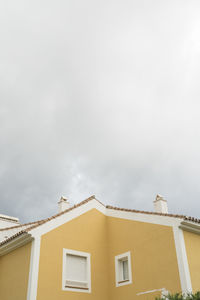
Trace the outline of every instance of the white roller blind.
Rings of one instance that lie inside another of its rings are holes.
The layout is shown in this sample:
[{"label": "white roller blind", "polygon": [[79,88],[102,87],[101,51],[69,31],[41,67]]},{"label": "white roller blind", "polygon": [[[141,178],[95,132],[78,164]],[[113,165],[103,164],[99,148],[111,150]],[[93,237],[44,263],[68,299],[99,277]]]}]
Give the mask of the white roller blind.
[{"label": "white roller blind", "polygon": [[78,256],[70,254],[67,254],[66,265],[66,279],[68,280],[75,281],[86,282],[87,280],[87,258],[82,256]]}]

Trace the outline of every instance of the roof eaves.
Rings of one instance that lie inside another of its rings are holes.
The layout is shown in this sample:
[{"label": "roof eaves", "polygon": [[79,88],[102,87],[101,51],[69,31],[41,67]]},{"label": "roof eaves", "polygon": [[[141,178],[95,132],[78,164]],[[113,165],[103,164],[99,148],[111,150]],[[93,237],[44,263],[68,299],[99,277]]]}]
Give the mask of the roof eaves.
[{"label": "roof eaves", "polygon": [[179,227],[181,229],[185,231],[186,231],[200,235],[200,227],[199,222],[191,222],[190,220],[186,220],[184,219],[181,223]]},{"label": "roof eaves", "polygon": [[8,239],[0,243],[0,256],[4,255],[26,244],[32,241],[33,238],[32,238],[31,234],[29,234],[26,232],[19,232],[19,233],[14,235]]},{"label": "roof eaves", "polygon": [[23,234],[27,233],[26,230],[21,230],[23,231],[20,231],[11,236],[12,237],[7,238],[1,242],[0,243],[0,247],[5,244],[11,241],[17,237]]},{"label": "roof eaves", "polygon": [[188,216],[184,216],[184,220],[186,221],[190,221],[196,223],[200,223],[200,219]]}]

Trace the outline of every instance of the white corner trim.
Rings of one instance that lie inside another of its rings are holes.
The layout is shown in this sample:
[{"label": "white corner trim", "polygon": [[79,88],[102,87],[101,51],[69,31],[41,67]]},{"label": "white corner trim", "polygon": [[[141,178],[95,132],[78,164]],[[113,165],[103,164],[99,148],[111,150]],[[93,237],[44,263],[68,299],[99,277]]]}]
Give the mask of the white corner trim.
[{"label": "white corner trim", "polygon": [[[62,290],[65,291],[77,292],[86,293],[91,293],[91,254],[89,253],[84,252],[70,249],[65,249],[64,247],[63,252],[63,259],[62,278]],[[77,256],[84,257],[86,258],[87,268],[87,290],[76,287],[72,289],[73,288],[66,287],[66,282],[67,278],[66,273],[66,264],[67,254],[71,254]]]},{"label": "white corner trim", "polygon": [[173,226],[174,237],[176,250],[178,266],[179,270],[180,281],[181,283],[182,293],[188,293],[192,292],[192,287],[190,274],[187,256],[186,252],[185,243],[184,239],[183,232],[178,226]]},{"label": "white corner trim", "polygon": [[30,261],[29,274],[28,289],[27,296],[27,300],[36,300],[37,298],[38,277],[39,269],[40,250],[40,236],[37,236],[32,242],[31,254]]},{"label": "white corner trim", "polygon": [[[116,287],[122,286],[130,284],[132,284],[132,271],[131,258],[131,254],[129,250],[128,252],[115,256],[115,275]],[[128,280],[124,282],[120,282],[120,278],[119,261],[123,259],[124,258],[128,258]]]}]

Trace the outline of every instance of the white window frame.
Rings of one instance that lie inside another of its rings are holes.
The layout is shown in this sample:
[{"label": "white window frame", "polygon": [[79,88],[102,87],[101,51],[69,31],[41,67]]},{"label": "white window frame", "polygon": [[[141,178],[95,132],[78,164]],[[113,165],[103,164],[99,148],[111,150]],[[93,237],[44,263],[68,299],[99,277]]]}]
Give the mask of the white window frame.
[{"label": "white window frame", "polygon": [[[131,260],[131,254],[129,250],[128,252],[115,256],[115,271],[116,287],[122,286],[130,284],[132,284],[132,277]],[[127,259],[128,263],[128,279],[126,280],[121,280],[121,275],[122,269],[119,269],[123,267],[121,266],[120,268],[120,261],[126,260],[124,259]]]},{"label": "white window frame", "polygon": [[[70,249],[63,249],[63,264],[62,283],[62,290],[67,291],[76,292],[91,293],[91,257],[90,253],[83,252]],[[70,287],[66,287],[66,282],[67,278],[66,271],[66,262],[68,253],[70,255],[85,257],[87,262],[87,288],[79,287],[77,282],[77,286]]]}]

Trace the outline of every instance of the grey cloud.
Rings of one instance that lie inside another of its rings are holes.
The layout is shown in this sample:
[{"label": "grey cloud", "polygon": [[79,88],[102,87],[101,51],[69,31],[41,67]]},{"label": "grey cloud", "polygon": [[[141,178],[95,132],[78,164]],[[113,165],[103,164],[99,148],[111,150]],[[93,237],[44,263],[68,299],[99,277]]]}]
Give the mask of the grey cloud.
[{"label": "grey cloud", "polygon": [[69,196],[73,204],[93,194],[104,203],[139,209],[152,210],[152,202],[157,192],[163,194],[169,201],[170,212],[199,216],[199,165],[200,161],[199,122],[200,23],[199,19],[200,5],[198,1],[122,1],[38,1],[30,2],[22,1],[1,2],[0,15],[0,34],[1,38],[0,61],[0,78],[1,82],[0,95],[0,209],[1,213],[18,216],[24,221],[46,217],[57,210],[57,202],[61,195]]}]

